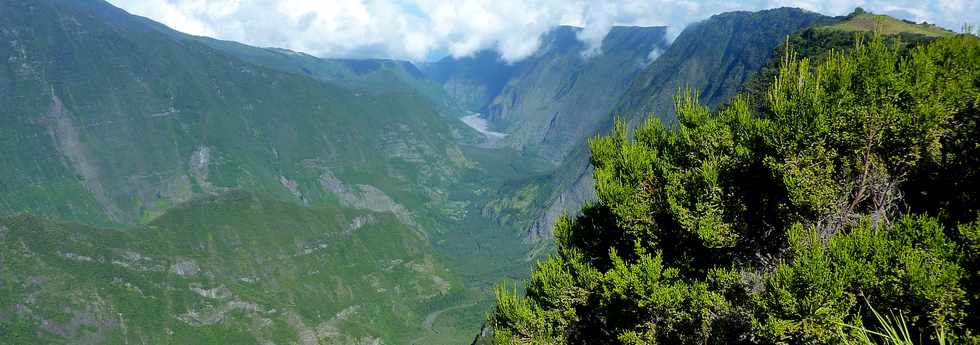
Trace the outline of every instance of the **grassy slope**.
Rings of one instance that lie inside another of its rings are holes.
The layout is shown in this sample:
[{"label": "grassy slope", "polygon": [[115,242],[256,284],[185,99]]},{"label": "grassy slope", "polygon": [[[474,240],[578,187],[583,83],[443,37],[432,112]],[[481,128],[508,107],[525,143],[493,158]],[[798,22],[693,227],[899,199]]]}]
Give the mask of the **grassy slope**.
[{"label": "grassy slope", "polygon": [[956,33],[931,24],[919,24],[894,18],[886,15],[879,15],[868,13],[856,13],[849,16],[845,20],[832,24],[820,27],[821,29],[830,30],[837,30],[851,32],[864,32],[877,31],[884,35],[913,34],[922,35],[932,37],[946,37],[954,35]]}]

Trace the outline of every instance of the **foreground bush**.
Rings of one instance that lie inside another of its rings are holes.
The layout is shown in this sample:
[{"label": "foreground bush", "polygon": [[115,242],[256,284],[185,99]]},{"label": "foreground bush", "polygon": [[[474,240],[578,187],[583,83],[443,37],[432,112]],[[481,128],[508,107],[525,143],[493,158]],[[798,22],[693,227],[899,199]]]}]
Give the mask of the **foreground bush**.
[{"label": "foreground bush", "polygon": [[[498,304],[487,320],[500,344],[722,344],[741,343],[834,344],[859,341],[861,334],[847,324],[873,324],[876,319],[865,300],[879,309],[905,314],[912,337],[927,339],[941,333],[960,343],[977,340],[978,274],[977,187],[980,146],[980,39],[964,34],[905,51],[877,37],[843,52],[832,52],[817,67],[787,54],[763,101],[737,98],[714,114],[689,95],[677,98],[678,123],[646,122],[633,132],[623,123],[609,136],[591,141],[598,200],[584,209],[581,217],[561,220],[555,227],[557,253],[536,266],[523,296],[502,287],[498,292]],[[750,101],[762,102],[762,107],[749,106]]]}]

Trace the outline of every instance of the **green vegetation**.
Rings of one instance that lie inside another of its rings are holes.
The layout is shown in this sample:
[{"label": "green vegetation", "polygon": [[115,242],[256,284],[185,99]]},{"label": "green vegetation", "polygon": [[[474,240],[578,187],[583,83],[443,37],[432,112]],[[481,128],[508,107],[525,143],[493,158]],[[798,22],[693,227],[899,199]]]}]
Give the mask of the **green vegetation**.
[{"label": "green vegetation", "polygon": [[[25,344],[365,344],[457,344],[469,341],[493,303],[494,284],[528,277],[530,261],[557,248],[558,254],[539,265],[525,296],[501,292],[492,322],[502,340],[592,342],[624,341],[731,342],[830,341],[859,335],[841,325],[870,324],[872,314],[859,300],[906,315],[911,336],[945,334],[960,342],[979,320],[966,308],[977,303],[980,221],[976,221],[977,156],[976,44],[966,38],[948,38],[925,49],[932,36],[916,35],[859,45],[853,62],[832,50],[855,42],[851,31],[814,28],[789,43],[812,61],[775,65],[754,91],[711,114],[707,109],[721,104],[766,61],[786,35],[833,19],[796,9],[723,14],[690,28],[653,63],[649,52],[663,46],[664,28],[613,28],[600,55],[583,60],[575,28],[561,27],[545,37],[542,53],[510,66],[493,54],[425,67],[432,81],[408,63],[388,60],[336,60],[185,35],[97,0],[0,0],[0,318],[0,343]],[[586,208],[583,218],[559,221],[556,242],[523,243],[548,237],[547,219],[593,196],[585,137],[614,127],[607,115],[616,104],[629,111],[614,135],[592,143],[600,201]],[[500,149],[456,120],[461,108],[487,112],[496,125],[514,130]],[[661,110],[682,85],[701,93],[680,99],[678,122]],[[643,125],[632,140],[628,132],[652,109],[670,121]],[[513,229],[538,229],[527,237],[515,236]],[[752,97],[770,102],[752,107]]]},{"label": "green vegetation", "polygon": [[49,222],[25,215],[0,220],[0,259],[4,268],[0,273],[0,339],[22,339],[24,343],[78,343],[123,344],[128,342],[198,344],[309,343],[352,344],[378,339],[386,343],[408,343],[409,339],[427,336],[431,343],[463,343],[472,336],[472,327],[441,327],[465,318],[461,315],[446,314],[436,335],[421,325],[432,312],[458,305],[474,305],[481,297],[468,290],[439,262],[420,233],[398,222],[393,215],[355,210],[329,205],[308,207],[242,193],[230,193],[219,197],[200,199],[170,211],[145,226],[123,231]]},{"label": "green vegetation", "polygon": [[[117,236],[137,238],[120,242],[113,251],[173,257],[186,245],[212,242],[200,237],[215,230],[215,243],[238,231],[263,231],[241,250],[218,250],[215,261],[197,262],[200,269],[236,273],[244,264],[283,271],[268,283],[247,285],[227,275],[197,282],[209,290],[223,285],[239,299],[212,300],[194,295],[187,284],[171,283],[172,275],[150,272],[119,273],[105,262],[96,269],[112,271],[94,278],[76,275],[76,267],[57,260],[3,267],[11,294],[0,296],[3,333],[32,334],[28,343],[86,343],[89,336],[111,343],[135,342],[142,337],[149,343],[231,343],[292,342],[346,308],[359,305],[357,315],[329,330],[341,340],[380,339],[385,343],[460,343],[471,338],[492,302],[491,286],[502,277],[526,277],[525,246],[512,231],[500,231],[480,215],[492,187],[513,177],[492,169],[512,162],[511,150],[476,154],[460,143],[473,142],[478,134],[457,123],[436,86],[400,61],[325,60],[272,49],[262,49],[188,36],[126,13],[102,1],[48,0],[29,1],[0,0],[0,193],[0,217],[28,217],[34,221],[6,223],[10,232],[27,233],[36,221],[59,229],[48,241],[67,240],[77,232],[94,247]],[[316,227],[370,215],[376,220],[371,241],[336,237],[358,247],[328,246],[333,263],[351,260],[359,265],[343,266],[323,276],[309,278],[297,272],[313,264],[298,259],[269,264],[265,260],[291,251],[321,229],[326,236],[338,227]],[[223,308],[243,302],[290,313],[275,316],[235,311],[207,326],[179,318],[190,311],[205,312],[198,304]],[[408,262],[422,255],[437,273],[406,271],[388,272],[367,264],[376,257]],[[246,203],[240,208],[212,208],[206,200],[224,199],[232,192],[255,196],[261,205],[282,204],[273,212],[256,212]],[[141,248],[145,226],[173,232],[174,248]],[[138,292],[100,290],[118,277],[152,296],[140,301]],[[32,266],[51,267],[36,274],[51,290],[31,295]],[[86,321],[70,332],[44,327],[43,319],[70,326],[75,318]],[[20,253],[5,245],[0,254],[21,261],[41,249]],[[364,292],[353,297],[326,291],[337,287]],[[444,292],[430,281],[436,274],[453,288]],[[65,303],[61,296],[98,301],[90,305]],[[265,323],[272,322],[258,334],[249,332],[251,322]],[[17,305],[27,305],[33,312],[21,321]],[[171,288],[183,291],[179,300],[167,294]],[[23,239],[29,249],[42,239]],[[385,292],[373,292],[375,280]],[[422,324],[437,311],[428,328]],[[63,225],[64,220],[86,226]],[[83,234],[106,233],[105,238]]]},{"label": "green vegetation", "polygon": [[[250,64],[191,38],[163,32],[102,2],[47,0],[34,2],[0,1],[0,38],[13,44],[0,45],[0,57],[7,68],[0,68],[0,102],[5,108],[0,123],[0,147],[5,167],[0,172],[0,216],[28,212],[41,216],[104,226],[125,226],[149,221],[169,208],[192,199],[238,188],[305,204],[340,202],[356,208],[398,211],[434,233],[441,209],[426,207],[452,202],[446,197],[469,165],[455,141],[454,129],[442,115],[443,107],[388,75],[390,88],[370,92]],[[361,88],[383,84],[386,73],[366,75]]]},{"label": "green vegetation", "polygon": [[955,33],[932,24],[924,23],[916,23],[905,20],[898,19],[885,15],[878,15],[869,13],[859,9],[847,16],[845,20],[819,28],[825,30],[837,30],[849,32],[865,32],[876,31],[883,35],[913,34],[934,37],[946,37],[955,35]]},{"label": "green vegetation", "polygon": [[[615,105],[602,114],[602,121],[589,135],[608,134],[613,130],[615,113],[632,126],[639,125],[652,114],[668,122],[675,121],[673,102],[675,94],[684,87],[698,92],[701,103],[712,107],[719,106],[733,97],[741,85],[752,78],[772,57],[776,48],[790,35],[813,25],[830,22],[833,18],[794,8],[780,8],[756,12],[733,12],[716,15],[702,22],[688,26],[663,52],[636,75]],[[523,218],[522,226],[532,238],[550,239],[552,226],[565,210],[578,210],[585,202],[594,198],[592,175],[586,138],[573,143],[567,157],[553,173],[526,181],[531,184],[543,184],[540,204],[545,205],[539,210],[521,210],[529,215],[512,214],[511,218]]]},{"label": "green vegetation", "polygon": [[499,344],[623,344],[686,343],[809,344],[860,343],[868,335],[848,325],[874,325],[878,314],[862,302],[903,316],[910,338],[975,344],[978,334],[978,244],[977,163],[980,102],[980,38],[968,35],[949,37],[907,50],[876,35],[868,43],[860,40],[847,52],[834,51],[816,65],[787,53],[766,91],[762,106],[752,108],[743,96],[713,113],[692,93],[676,98],[677,123],[665,124],[653,117],[630,134],[629,127],[621,122],[612,134],[590,142],[598,201],[585,207],[576,219],[563,218],[555,227],[557,253],[536,265],[523,295],[502,287],[488,321]]}]

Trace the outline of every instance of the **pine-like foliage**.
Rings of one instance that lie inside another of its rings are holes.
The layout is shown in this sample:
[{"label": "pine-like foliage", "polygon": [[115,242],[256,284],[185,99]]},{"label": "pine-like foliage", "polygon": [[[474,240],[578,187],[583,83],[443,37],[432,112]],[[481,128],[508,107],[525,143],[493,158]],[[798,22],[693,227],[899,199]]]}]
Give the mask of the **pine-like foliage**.
[{"label": "pine-like foliage", "polygon": [[832,344],[858,342],[861,335],[846,325],[874,324],[875,316],[867,306],[908,316],[908,329],[917,340],[944,334],[954,343],[975,342],[980,328],[978,290],[977,170],[980,145],[980,39],[962,34],[906,50],[877,36],[844,52],[833,52],[816,66],[787,53],[758,108],[742,96],[714,114],[691,94],[676,99],[678,123],[668,126],[652,119],[632,132],[622,124],[611,135],[591,141],[598,201],[586,207],[578,219],[563,219],[555,226],[557,253],[537,265],[523,295],[502,287],[488,321],[499,344]]}]

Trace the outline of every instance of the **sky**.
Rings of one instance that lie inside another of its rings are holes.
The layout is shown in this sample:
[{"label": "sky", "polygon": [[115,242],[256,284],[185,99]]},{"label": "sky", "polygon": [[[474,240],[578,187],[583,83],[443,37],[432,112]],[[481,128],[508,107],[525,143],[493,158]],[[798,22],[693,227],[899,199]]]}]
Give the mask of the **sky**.
[{"label": "sky", "polygon": [[619,1],[605,0],[107,0],[113,4],[135,14],[148,17],[183,32],[267,47],[280,47],[324,57],[405,59],[417,62],[427,61],[444,56],[465,57],[485,49],[496,49],[507,62],[518,61],[534,53],[539,48],[541,35],[557,25],[583,26],[578,38],[586,44],[586,55],[597,52],[604,37],[613,25],[667,26],[673,38],[687,25],[719,13],[736,10],[757,10],[786,6],[797,7],[829,15],[845,15],[858,6],[872,12],[886,14],[918,22],[927,21],[958,31],[965,22],[980,27],[980,0],[623,0]]}]

